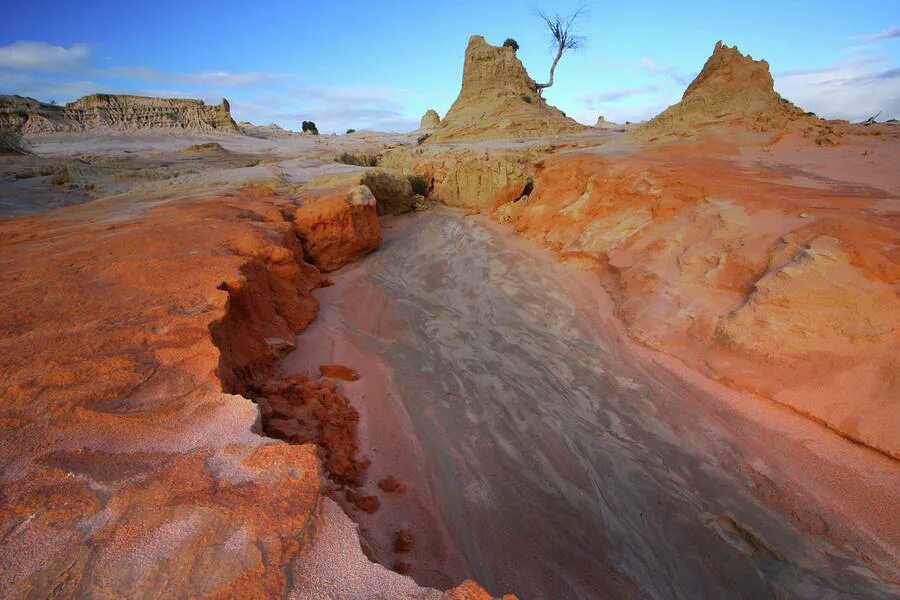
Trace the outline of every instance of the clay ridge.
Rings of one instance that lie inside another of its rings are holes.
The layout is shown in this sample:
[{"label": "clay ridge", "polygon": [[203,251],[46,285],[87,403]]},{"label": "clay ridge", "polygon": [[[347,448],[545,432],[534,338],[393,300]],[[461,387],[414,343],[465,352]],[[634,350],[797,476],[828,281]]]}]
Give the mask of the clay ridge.
[{"label": "clay ridge", "polygon": [[218,106],[208,106],[202,100],[188,99],[172,99],[122,95],[96,94],[86,96],[62,106],[45,103],[29,98],[13,95],[0,96],[0,129],[20,130],[26,134],[96,130],[174,129],[195,132],[241,133],[231,116],[229,103],[225,98]]}]

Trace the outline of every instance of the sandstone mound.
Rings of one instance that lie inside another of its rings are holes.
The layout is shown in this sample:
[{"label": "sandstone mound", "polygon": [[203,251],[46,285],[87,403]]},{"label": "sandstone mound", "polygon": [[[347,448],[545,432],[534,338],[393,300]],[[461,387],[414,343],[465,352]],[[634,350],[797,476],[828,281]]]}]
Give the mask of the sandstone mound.
[{"label": "sandstone mound", "polygon": [[200,153],[203,154],[208,153],[223,154],[227,152],[227,151],[221,144],[214,142],[206,143],[195,144],[187,147],[182,150],[183,153],[192,154]]},{"label": "sandstone mound", "polygon": [[420,130],[433,130],[439,126],[440,122],[440,118],[437,112],[433,109],[429,109],[422,117],[420,123]]},{"label": "sandstone mound", "polygon": [[288,137],[297,134],[281,127],[275,123],[271,123],[267,125],[257,125],[244,121],[238,124],[239,130],[245,135],[262,139],[276,139]]},{"label": "sandstone mound", "polygon": [[625,127],[621,124],[610,121],[608,121],[603,115],[599,116],[595,125],[593,126],[597,129],[608,130],[615,130],[622,129]]},{"label": "sandstone mound", "polygon": [[808,126],[819,125],[820,121],[809,116],[775,92],[768,63],[740,53],[737,47],[729,47],[719,41],[700,73],[684,92],[682,100],[634,131],[633,136],[646,140],[686,137],[693,136],[702,128],[717,125],[730,125],[761,133],[775,133],[787,130],[793,125]]},{"label": "sandstone mound", "polygon": [[416,200],[410,181],[407,177],[386,169],[376,168],[367,168],[340,174],[325,176],[316,179],[303,186],[300,191],[304,196],[318,196],[331,194],[338,190],[356,186],[364,186],[368,188],[376,199],[377,215],[399,215],[413,210]]},{"label": "sandstone mound", "polygon": [[522,137],[537,137],[579,131],[585,128],[547,103],[536,91],[535,84],[511,48],[491,46],[481,36],[470,37],[466,51],[461,92],[448,113],[438,126],[429,142],[441,141],[503,139]]},{"label": "sandstone mound", "polygon": [[218,106],[208,106],[202,100],[156,98],[139,96],[97,94],[84,97],[62,106],[40,102],[36,100],[19,96],[0,96],[0,129],[15,129],[27,134],[94,130],[98,129],[117,130],[154,129],[183,130],[194,132],[215,132],[236,133],[240,131],[231,116],[229,103],[224,99]]}]

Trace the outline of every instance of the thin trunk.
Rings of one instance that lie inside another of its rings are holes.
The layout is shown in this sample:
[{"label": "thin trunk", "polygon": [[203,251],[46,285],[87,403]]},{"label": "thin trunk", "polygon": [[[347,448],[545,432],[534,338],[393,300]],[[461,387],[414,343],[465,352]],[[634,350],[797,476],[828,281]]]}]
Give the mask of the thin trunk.
[{"label": "thin trunk", "polygon": [[550,70],[549,81],[543,84],[536,84],[535,90],[541,90],[547,88],[553,85],[555,69],[562,55],[564,50],[564,46],[560,43],[559,49],[551,66]]}]

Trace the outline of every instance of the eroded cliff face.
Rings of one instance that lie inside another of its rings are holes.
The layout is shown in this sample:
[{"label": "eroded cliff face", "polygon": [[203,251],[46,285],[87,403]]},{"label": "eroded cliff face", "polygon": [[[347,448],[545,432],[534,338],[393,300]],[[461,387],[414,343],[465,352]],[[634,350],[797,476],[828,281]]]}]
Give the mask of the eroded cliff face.
[{"label": "eroded cliff face", "polygon": [[[5,498],[0,519],[6,529],[0,552],[4,593],[19,597],[116,595],[121,596],[193,595],[272,596],[285,589],[287,567],[320,507],[320,470],[313,447],[281,445],[253,433],[258,411],[248,399],[223,392],[218,376],[220,353],[210,338],[209,327],[225,316],[230,298],[222,283],[253,297],[252,313],[273,317],[244,324],[245,338],[233,338],[222,355],[248,369],[271,358],[273,351],[263,340],[274,336],[288,338],[314,316],[318,304],[309,292],[321,281],[318,272],[293,260],[294,232],[270,201],[244,204],[234,198],[218,197],[142,210],[126,222],[92,205],[58,211],[51,216],[9,220],[0,225],[4,259],[0,286],[4,424],[2,492]],[[270,282],[286,293],[278,300],[267,290]]]},{"label": "eroded cliff face", "polygon": [[540,150],[525,152],[518,150],[511,152],[501,150],[484,151],[465,148],[451,149],[425,147],[412,150],[403,148],[386,152],[379,164],[386,168],[404,173],[422,181],[430,199],[452,206],[482,210],[491,210],[500,205],[520,197],[527,192],[531,179],[531,161],[541,154]]},{"label": "eroded cliff face", "polygon": [[303,203],[295,212],[294,221],[297,232],[303,244],[304,256],[313,264],[323,271],[333,271],[378,248],[382,239],[381,230],[376,211],[376,200],[367,186],[360,185],[350,188],[314,196],[310,195],[304,196]]},{"label": "eroded cliff face", "polygon": [[111,130],[159,129],[182,130],[200,132],[240,133],[232,117],[227,99],[217,106],[208,106],[199,100],[185,99],[170,99],[122,95],[95,94],[81,98],[63,106],[53,105],[18,96],[0,96],[0,128],[21,130],[25,134],[80,131],[100,129]]},{"label": "eroded cliff face", "polygon": [[511,48],[491,46],[481,36],[471,36],[466,49],[462,85],[459,95],[444,118],[437,126],[433,136],[425,143],[467,140],[505,139],[521,137],[536,137],[583,130],[582,126],[545,102],[535,89],[535,84]]}]

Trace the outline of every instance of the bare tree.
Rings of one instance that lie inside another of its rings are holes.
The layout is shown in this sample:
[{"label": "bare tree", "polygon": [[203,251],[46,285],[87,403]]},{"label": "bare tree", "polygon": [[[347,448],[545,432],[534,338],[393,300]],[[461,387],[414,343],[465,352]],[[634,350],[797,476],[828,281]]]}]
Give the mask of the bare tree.
[{"label": "bare tree", "polygon": [[558,14],[550,16],[538,9],[537,14],[545,23],[551,34],[552,48],[556,49],[556,54],[550,69],[548,82],[536,84],[535,88],[538,92],[553,85],[555,69],[564,52],[568,50],[577,50],[584,45],[586,38],[577,34],[572,28],[579,19],[587,16],[588,10],[586,5],[581,5],[571,15],[565,16]]}]

